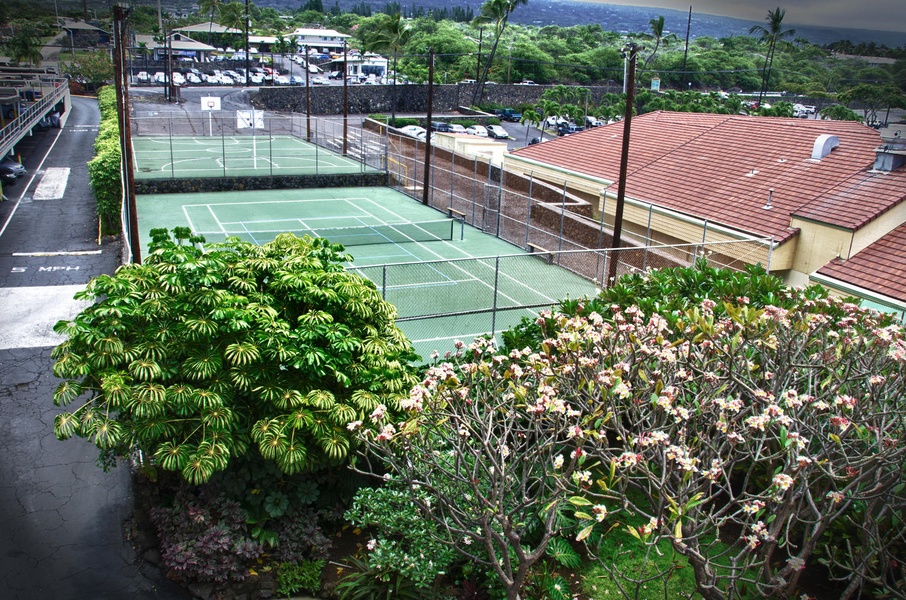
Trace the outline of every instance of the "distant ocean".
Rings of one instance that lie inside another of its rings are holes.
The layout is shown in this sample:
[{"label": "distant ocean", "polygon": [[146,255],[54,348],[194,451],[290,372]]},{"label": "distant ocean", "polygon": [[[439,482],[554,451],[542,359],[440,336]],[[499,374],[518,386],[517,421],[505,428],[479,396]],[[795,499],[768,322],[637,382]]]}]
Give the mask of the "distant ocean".
[{"label": "distant ocean", "polygon": [[[582,24],[600,24],[605,30],[630,33],[649,31],[649,20],[660,15],[665,16],[665,30],[685,38],[688,12],[666,9],[564,0],[530,0],[527,5],[519,6],[511,17],[514,23],[542,26],[553,24],[563,26]],[[872,41],[891,47],[906,46],[906,32],[899,32],[838,28],[828,28],[800,25],[784,21],[784,25],[796,29],[796,37],[801,37],[820,45],[847,39],[855,43]],[[693,38],[706,36],[717,38],[739,35],[748,35],[749,28],[757,22],[714,15],[693,13],[691,33]],[[438,9],[471,6],[477,15],[482,0],[396,0],[407,9],[413,6]],[[301,0],[256,0],[257,5],[297,9]],[[350,10],[354,4],[360,5],[363,0],[337,0],[342,10]],[[375,11],[383,9],[388,0],[364,0]],[[325,7],[333,6],[333,0],[324,0]]]}]

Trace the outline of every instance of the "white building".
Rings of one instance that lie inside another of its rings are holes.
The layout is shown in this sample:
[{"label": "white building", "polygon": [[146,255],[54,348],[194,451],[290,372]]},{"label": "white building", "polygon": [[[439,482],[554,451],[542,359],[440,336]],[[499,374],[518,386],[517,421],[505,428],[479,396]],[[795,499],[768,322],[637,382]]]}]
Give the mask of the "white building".
[{"label": "white building", "polygon": [[344,45],[344,41],[352,36],[329,29],[298,28],[289,35],[294,38],[298,47],[307,46],[311,49],[315,49],[323,53],[338,52],[342,52]]}]

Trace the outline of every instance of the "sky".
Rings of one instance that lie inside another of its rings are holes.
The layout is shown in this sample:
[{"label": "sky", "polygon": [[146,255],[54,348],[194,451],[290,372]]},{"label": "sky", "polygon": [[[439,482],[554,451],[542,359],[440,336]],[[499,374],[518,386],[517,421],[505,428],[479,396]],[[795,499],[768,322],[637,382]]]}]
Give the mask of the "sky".
[{"label": "sky", "polygon": [[[906,31],[906,0],[607,0],[612,4],[657,7],[688,11],[691,4],[694,12],[734,17],[750,20],[763,21],[769,11],[781,6],[786,12],[784,24],[789,26],[798,24],[805,25],[898,31]],[[605,0],[584,0],[602,3]]]}]

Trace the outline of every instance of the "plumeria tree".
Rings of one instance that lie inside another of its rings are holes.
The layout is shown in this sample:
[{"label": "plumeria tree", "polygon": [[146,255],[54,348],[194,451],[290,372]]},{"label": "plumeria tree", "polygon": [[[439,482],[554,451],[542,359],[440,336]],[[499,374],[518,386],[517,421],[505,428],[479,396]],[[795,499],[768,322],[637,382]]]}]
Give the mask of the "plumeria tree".
[{"label": "plumeria tree", "polygon": [[[691,563],[701,596],[713,600],[759,596],[789,597],[797,591],[802,568],[820,558],[830,564],[847,564],[854,591],[869,580],[903,582],[902,566],[892,549],[903,547],[902,528],[894,527],[903,510],[902,489],[906,409],[901,400],[905,391],[906,338],[901,327],[852,304],[828,299],[813,301],[802,296],[792,309],[748,307],[745,297],[724,304],[722,317],[714,317],[715,302],[707,299],[672,322],[632,307],[577,318],[548,313],[541,318],[546,336],[541,352],[530,356],[530,365],[583,418],[581,450],[606,465],[593,475],[589,492],[609,500],[609,523],[617,526],[624,513],[644,516],[648,524],[630,531],[643,543],[653,545],[664,538]],[[851,554],[827,533],[855,511],[869,523],[888,523],[896,532],[885,537],[876,530],[848,533],[869,546]],[[606,549],[607,536],[589,536],[592,551]],[[633,580],[631,574],[612,573]]]},{"label": "plumeria tree", "polygon": [[395,310],[380,297],[373,284],[345,270],[341,264],[350,257],[324,239],[299,238],[285,233],[263,247],[233,239],[201,249],[184,240],[199,242],[186,228],[175,228],[176,243],[165,230],[152,230],[154,241],[144,264],[123,265],[114,275],[94,278],[77,298],[95,302],[70,321],[60,321],[54,329],[67,339],[53,350],[55,376],[62,379],[53,401],[66,409],[55,417],[54,431],[61,440],[76,436],[90,439],[107,459],[140,450],[162,469],[179,472],[188,483],[199,484],[252,451],[274,461],[284,473],[307,471],[344,461],[350,451],[352,434],[345,425],[370,413],[380,404],[393,414],[415,381],[407,365],[413,355],[408,341],[394,324]]},{"label": "plumeria tree", "polygon": [[[558,392],[537,379],[534,372],[523,368],[525,357],[517,350],[510,357],[495,355],[493,343],[478,339],[467,348],[459,343],[460,351],[451,360],[429,368],[425,378],[401,404],[408,413],[406,420],[395,420],[383,410],[374,411],[365,423],[374,425],[361,436],[366,451],[356,464],[359,471],[378,475],[386,472],[397,489],[411,490],[407,500],[416,505],[424,519],[434,522],[433,537],[475,564],[481,564],[496,573],[511,599],[518,599],[531,567],[546,554],[549,544],[566,527],[563,515],[591,505],[580,493],[590,482],[591,472],[577,443],[583,416],[561,401],[559,410],[548,410],[546,402]],[[356,429],[363,423],[355,422],[349,425]]]},{"label": "plumeria tree", "polygon": [[[536,560],[541,546],[566,533],[581,541],[610,569],[627,597],[634,597],[654,577],[670,577],[670,570],[619,572],[611,561],[610,532],[627,531],[638,540],[641,556],[653,556],[666,543],[692,567],[699,595],[710,600],[763,596],[787,598],[799,593],[801,570],[821,562],[844,584],[848,598],[868,584],[901,599],[904,593],[904,492],[906,335],[890,318],[826,296],[819,289],[789,290],[761,271],[733,275],[699,265],[658,279],[660,295],[633,298],[630,286],[614,291],[624,296],[588,312],[578,301],[571,314],[545,313],[536,321],[541,341],[500,355],[490,352],[487,342],[479,341],[432,370],[404,403],[410,417],[395,421],[379,410],[366,421],[375,431],[364,435],[373,465],[361,470],[384,473],[411,491],[423,515],[444,528],[446,538],[472,560],[487,560],[507,587],[510,599],[518,597],[522,572]],[[564,530],[555,515],[567,513],[578,525]],[[753,299],[738,293],[754,282],[762,288]],[[638,291],[652,275],[639,274]]]}]

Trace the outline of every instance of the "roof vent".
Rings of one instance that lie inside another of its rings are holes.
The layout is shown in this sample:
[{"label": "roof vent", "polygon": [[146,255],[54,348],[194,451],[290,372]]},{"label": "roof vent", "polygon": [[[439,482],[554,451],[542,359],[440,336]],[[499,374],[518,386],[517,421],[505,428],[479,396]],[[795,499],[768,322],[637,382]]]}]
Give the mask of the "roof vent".
[{"label": "roof vent", "polygon": [[839,139],[837,136],[829,134],[823,134],[818,136],[814,143],[811,158],[817,160],[821,160],[830,154],[832,150],[839,146]]},{"label": "roof vent", "polygon": [[883,171],[887,172],[896,170],[906,164],[906,139],[903,135],[906,128],[894,128],[882,131],[881,135],[882,141],[882,146],[876,149],[876,158],[873,169],[877,171]]}]

